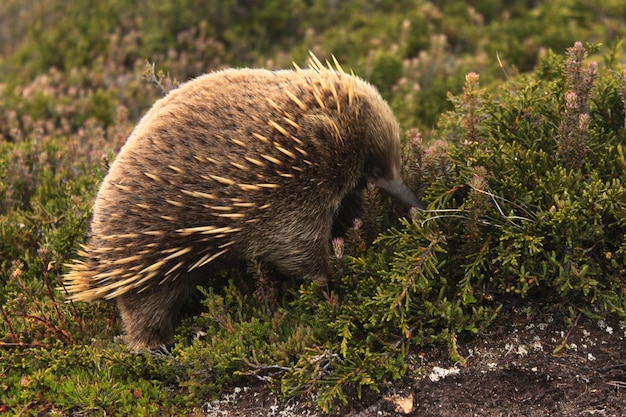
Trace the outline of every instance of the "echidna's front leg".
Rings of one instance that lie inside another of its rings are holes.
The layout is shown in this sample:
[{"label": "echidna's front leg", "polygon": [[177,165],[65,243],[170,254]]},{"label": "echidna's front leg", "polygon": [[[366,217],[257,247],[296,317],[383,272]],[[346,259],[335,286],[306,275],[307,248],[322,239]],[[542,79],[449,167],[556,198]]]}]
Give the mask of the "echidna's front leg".
[{"label": "echidna's front leg", "polygon": [[281,250],[277,251],[268,259],[280,272],[289,276],[311,280],[321,285],[325,285],[332,277],[332,273],[329,264],[329,256],[330,252],[329,247],[330,241],[328,236],[321,238],[319,237],[312,240],[305,238],[306,234],[296,238],[292,237],[287,247],[292,249],[289,251]]}]

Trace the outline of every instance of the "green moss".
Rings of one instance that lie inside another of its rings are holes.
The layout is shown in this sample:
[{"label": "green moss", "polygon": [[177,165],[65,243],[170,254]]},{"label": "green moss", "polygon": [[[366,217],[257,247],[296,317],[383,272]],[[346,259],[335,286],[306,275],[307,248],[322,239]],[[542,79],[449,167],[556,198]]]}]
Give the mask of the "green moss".
[{"label": "green moss", "polygon": [[158,359],[125,353],[118,348],[96,349],[86,346],[77,346],[70,348],[63,346],[57,346],[52,348],[42,349],[32,348],[25,352],[14,352],[9,356],[7,350],[0,351],[0,368],[5,370],[0,388],[3,392],[3,405],[7,412],[19,412],[23,415],[39,415],[39,409],[63,414],[70,413],[77,415],[102,415],[103,413],[117,415],[150,415],[175,413],[175,406],[166,404],[174,390],[157,381],[164,368],[171,370],[166,358]]}]

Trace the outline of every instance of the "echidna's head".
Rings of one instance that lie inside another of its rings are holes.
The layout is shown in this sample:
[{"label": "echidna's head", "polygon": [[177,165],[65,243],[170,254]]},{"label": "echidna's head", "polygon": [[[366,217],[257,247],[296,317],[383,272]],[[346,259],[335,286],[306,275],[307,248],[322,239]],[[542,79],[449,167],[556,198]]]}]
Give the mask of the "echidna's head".
[{"label": "echidna's head", "polygon": [[[346,178],[349,185],[362,187],[369,181],[409,207],[424,209],[424,205],[409,189],[404,183],[401,176],[401,157],[398,124],[390,108],[374,87],[356,76],[346,74],[336,60],[334,69],[327,61],[328,69],[311,53],[309,64],[310,70],[303,71],[296,65],[296,72],[302,82],[303,90],[311,93],[315,100],[304,100],[313,103],[315,113],[309,117],[307,133],[313,142],[317,142],[314,138],[320,136],[325,138],[321,147],[334,146],[334,154],[350,159],[358,178]],[[299,109],[306,111],[310,108],[292,95],[288,96],[297,104]],[[319,108],[326,115],[319,116]],[[346,141],[341,137],[348,136]]]},{"label": "echidna's head", "polygon": [[425,208],[423,202],[415,196],[402,180],[401,173],[401,156],[399,136],[399,127],[391,110],[385,101],[376,93],[375,99],[368,100],[361,108],[360,118],[365,127],[360,133],[364,136],[361,142],[367,145],[367,152],[364,169],[365,180],[375,185],[402,203],[409,207]]}]

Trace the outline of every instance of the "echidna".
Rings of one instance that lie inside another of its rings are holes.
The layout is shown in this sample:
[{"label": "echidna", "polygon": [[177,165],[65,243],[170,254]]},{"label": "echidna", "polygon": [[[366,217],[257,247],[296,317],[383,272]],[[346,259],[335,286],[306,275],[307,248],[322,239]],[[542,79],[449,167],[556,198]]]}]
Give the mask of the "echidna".
[{"label": "echidna", "polygon": [[231,69],[204,75],[184,84],[157,102],[141,120],[116,158],[97,195],[89,240],[65,277],[65,287],[73,300],[115,299],[123,319],[128,345],[134,349],[159,347],[172,341],[177,312],[184,301],[214,272],[237,263],[254,260],[268,262],[285,275],[323,281],[330,276],[329,259],[331,230],[336,219],[356,216],[366,183],[373,183],[409,206],[423,206],[400,178],[399,127],[388,105],[371,84],[344,72],[336,61],[326,69],[312,54],[308,69],[273,71],[258,69]]}]

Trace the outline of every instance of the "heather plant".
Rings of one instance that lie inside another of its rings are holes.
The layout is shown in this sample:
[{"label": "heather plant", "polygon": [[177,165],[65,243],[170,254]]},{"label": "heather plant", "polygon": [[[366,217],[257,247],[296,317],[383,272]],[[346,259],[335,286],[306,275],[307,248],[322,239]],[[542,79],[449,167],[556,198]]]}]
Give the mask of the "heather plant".
[{"label": "heather plant", "polygon": [[594,61],[584,62],[587,48],[578,42],[568,50],[564,61],[552,55],[546,57],[560,74],[548,80],[537,77],[523,77],[518,86],[502,94],[498,101],[475,109],[475,84],[468,79],[463,97],[455,98],[456,111],[442,133],[457,144],[450,154],[467,162],[459,173],[464,185],[453,188],[463,190],[462,217],[470,228],[461,245],[466,245],[478,236],[483,247],[473,255],[474,259],[458,259],[465,277],[473,279],[472,288],[483,288],[483,294],[512,292],[525,296],[541,293],[555,297],[572,312],[624,314],[624,300],[616,294],[620,279],[614,265],[623,245],[621,222],[624,198],[622,157],[619,150],[623,139],[623,103],[618,97],[624,81],[616,76],[613,68],[604,68],[602,84],[597,79],[600,69]]}]

